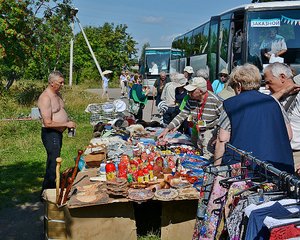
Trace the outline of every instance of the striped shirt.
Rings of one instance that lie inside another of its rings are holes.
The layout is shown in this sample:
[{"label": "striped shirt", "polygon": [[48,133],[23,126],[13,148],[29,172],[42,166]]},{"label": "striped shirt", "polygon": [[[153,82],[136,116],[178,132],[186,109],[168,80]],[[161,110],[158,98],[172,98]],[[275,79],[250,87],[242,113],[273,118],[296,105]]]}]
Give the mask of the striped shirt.
[{"label": "striped shirt", "polygon": [[[208,95],[206,103],[205,103],[201,119],[202,120],[206,122],[206,129],[210,129],[216,126],[218,122],[218,120],[223,108],[222,101],[213,93],[209,91],[208,90]],[[201,104],[198,100],[188,99],[187,103],[186,104],[179,114],[175,117],[167,127],[170,131],[171,130],[181,125],[181,123],[191,115],[192,117],[192,121],[197,123],[198,119],[198,114],[200,107],[201,109]]]}]

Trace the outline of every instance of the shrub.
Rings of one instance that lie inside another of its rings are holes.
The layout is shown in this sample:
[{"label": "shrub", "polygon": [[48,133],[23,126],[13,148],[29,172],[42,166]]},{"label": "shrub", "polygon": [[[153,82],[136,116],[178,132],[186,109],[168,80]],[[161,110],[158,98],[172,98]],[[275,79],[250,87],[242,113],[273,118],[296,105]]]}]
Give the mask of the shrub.
[{"label": "shrub", "polygon": [[27,105],[25,106],[31,105],[36,101],[44,89],[43,87],[38,85],[35,83],[31,82],[27,83],[28,82],[21,82],[23,83],[19,83],[16,90],[14,91],[16,92],[15,97],[18,103],[22,105]]}]

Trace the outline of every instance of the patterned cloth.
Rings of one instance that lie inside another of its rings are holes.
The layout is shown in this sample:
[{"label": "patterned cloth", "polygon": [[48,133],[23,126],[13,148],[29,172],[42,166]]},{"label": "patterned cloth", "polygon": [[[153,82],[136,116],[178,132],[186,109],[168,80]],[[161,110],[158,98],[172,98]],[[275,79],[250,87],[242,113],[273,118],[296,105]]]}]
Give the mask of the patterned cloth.
[{"label": "patterned cloth", "polygon": [[291,225],[284,226],[272,229],[271,231],[270,240],[283,240],[293,238],[300,237],[300,230],[295,224],[291,224]]},{"label": "patterned cloth", "polygon": [[200,234],[199,239],[214,239],[214,238],[219,221],[220,213],[215,212],[216,210],[220,210],[222,209],[222,205],[225,199],[225,196],[228,190],[224,188],[220,185],[220,180],[224,179],[224,177],[218,176],[214,179],[214,183],[210,198],[207,206],[207,210],[203,220],[202,222],[202,226],[200,228]]}]

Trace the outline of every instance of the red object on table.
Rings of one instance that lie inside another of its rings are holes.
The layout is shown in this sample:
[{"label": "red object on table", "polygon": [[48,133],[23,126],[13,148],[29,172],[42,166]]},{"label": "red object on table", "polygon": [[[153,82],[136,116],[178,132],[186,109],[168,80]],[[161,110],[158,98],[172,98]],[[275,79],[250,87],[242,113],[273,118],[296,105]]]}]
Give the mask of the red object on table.
[{"label": "red object on table", "polygon": [[105,167],[106,173],[107,173],[111,172],[116,171],[116,167],[115,167],[114,163],[107,163]]},{"label": "red object on table", "polygon": [[119,178],[123,178],[127,179],[127,172],[128,166],[127,164],[123,162],[123,163],[121,162],[118,166],[118,172],[119,170],[118,175]]}]

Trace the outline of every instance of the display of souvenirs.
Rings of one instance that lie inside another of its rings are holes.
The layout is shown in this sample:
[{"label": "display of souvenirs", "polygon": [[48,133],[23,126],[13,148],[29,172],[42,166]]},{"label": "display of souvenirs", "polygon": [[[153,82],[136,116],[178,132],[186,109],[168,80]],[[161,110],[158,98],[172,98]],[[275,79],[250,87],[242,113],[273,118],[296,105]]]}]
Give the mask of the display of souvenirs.
[{"label": "display of souvenirs", "polygon": [[118,197],[127,197],[134,201],[142,201],[153,198],[155,193],[155,198],[161,200],[172,200],[178,196],[178,191],[182,189],[187,189],[186,191],[191,193],[193,188],[197,193],[197,189],[192,187],[194,183],[199,183],[203,177],[203,172],[201,173],[199,169],[205,167],[207,163],[206,159],[200,157],[198,152],[191,146],[183,144],[177,144],[164,141],[159,141],[155,142],[154,140],[140,137],[139,134],[133,134],[127,142],[122,142],[122,145],[118,144],[115,138],[113,145],[111,141],[105,142],[105,138],[96,144],[103,146],[107,144],[108,159],[100,164],[97,176],[89,179],[99,178],[106,179],[106,192],[111,198]]}]

